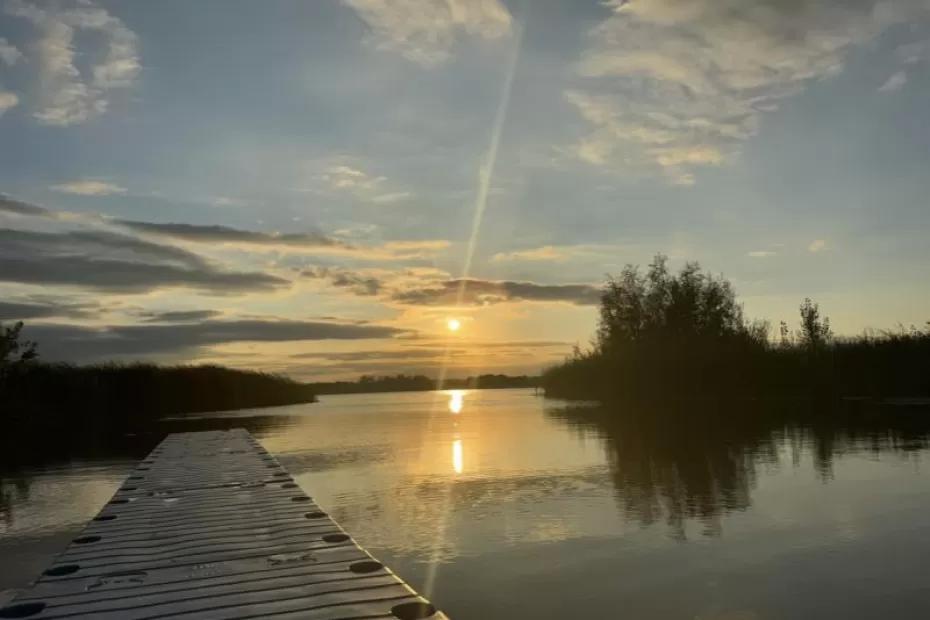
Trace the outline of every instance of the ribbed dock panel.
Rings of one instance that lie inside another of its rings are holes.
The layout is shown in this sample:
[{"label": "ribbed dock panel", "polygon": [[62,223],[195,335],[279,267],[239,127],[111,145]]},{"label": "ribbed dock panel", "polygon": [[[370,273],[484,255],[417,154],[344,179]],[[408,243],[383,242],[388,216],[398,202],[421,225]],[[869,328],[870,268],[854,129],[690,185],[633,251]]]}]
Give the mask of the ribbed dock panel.
[{"label": "ribbed dock panel", "polygon": [[29,589],[0,610],[0,618],[93,618],[102,620],[190,618],[221,620],[262,618],[318,620],[377,618],[446,618],[387,568],[372,558],[298,487],[289,474],[246,430],[171,434],[142,461],[104,508]]}]

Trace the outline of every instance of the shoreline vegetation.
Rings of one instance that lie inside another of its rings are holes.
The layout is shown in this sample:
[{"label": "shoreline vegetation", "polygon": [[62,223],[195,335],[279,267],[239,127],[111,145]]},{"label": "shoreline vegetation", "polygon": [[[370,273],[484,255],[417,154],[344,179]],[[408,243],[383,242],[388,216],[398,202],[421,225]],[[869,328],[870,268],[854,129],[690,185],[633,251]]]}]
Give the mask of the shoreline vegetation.
[{"label": "shoreline vegetation", "polygon": [[425,391],[448,389],[499,389],[537,387],[540,381],[539,377],[522,375],[518,376],[511,376],[499,374],[485,374],[462,379],[448,378],[441,383],[425,375],[411,375],[400,374],[391,376],[379,376],[363,375],[356,381],[343,381],[311,383],[317,394],[323,395]]},{"label": "shoreline vegetation", "polygon": [[771,340],[768,322],[746,319],[730,281],[703,271],[698,263],[688,263],[676,274],[670,273],[665,255],[657,255],[644,274],[637,266],[627,265],[618,277],[609,277],[602,294],[596,335],[589,350],[576,349],[572,357],[544,372],[541,381],[546,396],[569,400],[597,400],[605,403],[630,402],[687,402],[696,399],[795,398],[814,399],[820,402],[880,402],[885,399],[924,399],[930,394],[930,322],[922,329],[901,327],[894,331],[869,332],[857,337],[835,337],[818,305],[807,298],[800,306],[800,328],[793,332],[785,322],[780,322],[777,340]]},{"label": "shoreline vegetation", "polygon": [[435,380],[423,375],[363,376],[356,381],[301,383],[283,375],[209,365],[193,366],[163,366],[142,363],[128,364],[113,363],[83,366],[38,361],[37,344],[21,339],[22,322],[7,326],[0,325],[0,420],[4,425],[6,438],[15,438],[19,432],[74,432],[102,434],[140,430],[157,419],[175,415],[269,407],[317,402],[319,395],[417,391],[444,389],[492,389],[537,386],[539,377],[495,375],[491,374],[447,380],[440,387]]},{"label": "shoreline vegetation", "polygon": [[7,429],[65,431],[72,429],[100,431],[131,430],[168,415],[265,407],[316,402],[316,393],[311,386],[280,375],[214,366],[158,366],[150,364],[108,364],[85,366],[31,362],[9,365],[0,371],[0,407],[3,411],[2,420]]}]

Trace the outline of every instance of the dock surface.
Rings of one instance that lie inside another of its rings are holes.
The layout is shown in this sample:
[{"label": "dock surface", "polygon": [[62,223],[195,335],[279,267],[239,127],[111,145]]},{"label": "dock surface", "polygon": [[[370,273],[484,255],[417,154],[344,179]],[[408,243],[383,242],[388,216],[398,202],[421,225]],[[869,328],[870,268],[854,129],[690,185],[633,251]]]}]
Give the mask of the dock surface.
[{"label": "dock surface", "polygon": [[270,618],[280,620],[394,618],[405,620],[447,618],[389,570],[370,556],[298,487],[289,474],[246,430],[171,434],[141,462],[101,511],[29,589],[0,610],[0,618],[93,618],[102,620],[192,618],[211,620]]}]

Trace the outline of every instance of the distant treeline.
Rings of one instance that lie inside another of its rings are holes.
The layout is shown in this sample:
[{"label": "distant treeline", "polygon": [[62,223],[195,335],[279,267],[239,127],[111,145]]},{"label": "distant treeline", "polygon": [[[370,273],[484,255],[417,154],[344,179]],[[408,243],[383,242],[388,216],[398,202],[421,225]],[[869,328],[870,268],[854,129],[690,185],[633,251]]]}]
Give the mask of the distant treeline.
[{"label": "distant treeline", "polygon": [[166,415],[282,405],[316,401],[315,392],[309,385],[296,382],[284,376],[212,366],[158,366],[149,364],[80,366],[41,363],[35,360],[34,348],[25,343],[17,343],[18,329],[0,327],[3,345],[0,360],[0,423],[6,428],[44,428],[61,431],[72,429],[113,431],[131,429]]},{"label": "distant treeline", "polygon": [[492,389],[534,387],[539,384],[539,378],[527,376],[510,376],[498,374],[487,374],[460,379],[446,379],[440,386],[436,380],[424,375],[411,375],[399,374],[392,376],[379,376],[363,375],[356,381],[346,381],[315,383],[309,384],[318,394],[341,394],[364,393],[417,391],[426,391],[438,389]]},{"label": "distant treeline", "polygon": [[746,319],[730,282],[702,271],[698,263],[688,263],[677,275],[669,272],[666,257],[658,255],[644,275],[637,267],[627,266],[618,277],[610,277],[603,291],[596,337],[591,350],[576,349],[574,356],[543,374],[542,381],[547,396],[572,399],[616,400],[629,399],[687,399],[698,397],[777,395],[828,397],[862,396],[877,398],[930,395],[930,326],[867,334],[853,338],[834,338],[827,318],[822,317],[819,306],[807,298],[800,307],[800,328],[793,331],[782,321],[776,341],[769,338],[770,325]]}]

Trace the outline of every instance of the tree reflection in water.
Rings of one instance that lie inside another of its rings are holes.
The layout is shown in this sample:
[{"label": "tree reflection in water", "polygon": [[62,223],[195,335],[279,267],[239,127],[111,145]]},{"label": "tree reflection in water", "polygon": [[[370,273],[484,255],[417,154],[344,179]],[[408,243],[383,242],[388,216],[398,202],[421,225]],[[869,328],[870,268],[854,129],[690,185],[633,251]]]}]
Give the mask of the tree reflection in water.
[{"label": "tree reflection in water", "polygon": [[602,440],[619,507],[626,519],[646,526],[664,520],[675,538],[685,538],[689,521],[702,524],[704,536],[720,535],[722,516],[750,508],[760,468],[801,465],[802,454],[810,454],[817,473],[825,481],[831,480],[834,459],[850,453],[892,453],[906,455],[930,448],[930,415],[867,417],[817,413],[809,403],[760,404],[748,401],[728,404],[651,405],[572,406],[549,409],[548,414],[584,434],[594,434]]}]

